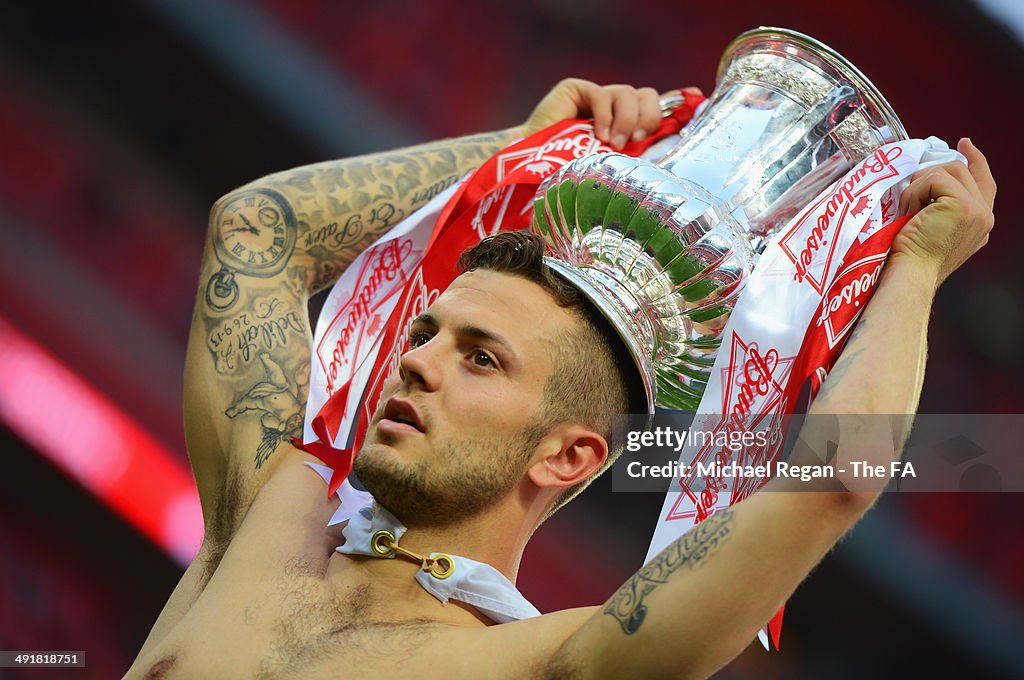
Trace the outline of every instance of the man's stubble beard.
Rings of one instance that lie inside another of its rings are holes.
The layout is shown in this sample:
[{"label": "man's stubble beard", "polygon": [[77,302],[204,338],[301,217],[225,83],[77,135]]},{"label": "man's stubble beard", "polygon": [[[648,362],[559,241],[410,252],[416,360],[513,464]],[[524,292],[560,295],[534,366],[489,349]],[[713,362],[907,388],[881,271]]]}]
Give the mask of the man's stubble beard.
[{"label": "man's stubble beard", "polygon": [[456,523],[479,514],[501,496],[512,490],[522,477],[527,461],[539,442],[551,429],[544,424],[538,422],[522,430],[505,446],[490,440],[484,442],[468,439],[439,442],[435,448],[436,457],[428,464],[420,462],[409,463],[378,455],[370,447],[383,444],[365,445],[355,458],[353,469],[364,487],[374,495],[374,499],[408,527],[435,527]]}]

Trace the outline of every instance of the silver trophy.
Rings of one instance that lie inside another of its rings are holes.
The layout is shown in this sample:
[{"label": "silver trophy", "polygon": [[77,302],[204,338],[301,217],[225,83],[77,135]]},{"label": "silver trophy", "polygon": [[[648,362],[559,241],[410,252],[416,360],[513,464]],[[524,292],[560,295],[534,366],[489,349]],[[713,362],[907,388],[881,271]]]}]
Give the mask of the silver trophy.
[{"label": "silver trophy", "polygon": [[539,186],[532,225],[549,243],[548,265],[577,288],[610,320],[624,341],[644,378],[649,413],[658,406],[695,411],[709,379],[726,322],[767,240],[813,198],[882,144],[908,138],[902,124],[878,90],[848,61],[826,45],[795,31],[764,27],[742,34],[729,45],[720,61],[716,86],[705,107],[676,145],[654,163],[615,153],[590,154],[569,163]]}]

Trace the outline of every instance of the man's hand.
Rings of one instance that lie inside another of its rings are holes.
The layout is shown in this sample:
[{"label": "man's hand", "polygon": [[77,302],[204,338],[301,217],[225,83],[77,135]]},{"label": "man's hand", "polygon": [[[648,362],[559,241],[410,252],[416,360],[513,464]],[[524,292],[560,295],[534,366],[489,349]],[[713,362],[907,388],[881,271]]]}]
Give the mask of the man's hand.
[{"label": "man's hand", "polygon": [[[877,288],[810,409],[810,414],[904,414],[906,425],[917,410],[925,372],[928,326],[935,293],[942,281],[987,242],[994,221],[992,209],[996,186],[983,154],[966,138],[957,145],[969,163],[951,162],[917,173],[901,196],[899,214],[914,214],[895,238]],[[851,451],[870,464],[888,466],[901,455],[902,444],[894,440],[889,418],[864,419],[853,437],[842,436],[848,448],[835,453],[841,461]],[[839,480],[852,490],[862,492],[857,498],[868,504],[882,491],[883,481],[839,476]]]},{"label": "man's hand", "polygon": [[[656,129],[661,119],[661,112],[659,102],[662,97],[679,93],[675,90],[661,95],[652,87],[637,88],[621,84],[602,86],[582,79],[570,78],[561,81],[541,100],[523,127],[524,137],[560,121],[571,118],[590,117],[594,118],[595,132],[598,139],[616,148],[622,148],[629,140],[640,141]],[[693,87],[686,90],[701,93]]]},{"label": "man's hand", "polygon": [[891,257],[893,261],[908,260],[922,267],[930,276],[934,275],[936,287],[987,242],[994,222],[992,209],[996,192],[996,185],[985,157],[968,138],[960,139],[957,149],[968,159],[968,167],[959,162],[948,163],[918,173],[900,197],[900,215],[919,211],[903,228],[893,241]]}]

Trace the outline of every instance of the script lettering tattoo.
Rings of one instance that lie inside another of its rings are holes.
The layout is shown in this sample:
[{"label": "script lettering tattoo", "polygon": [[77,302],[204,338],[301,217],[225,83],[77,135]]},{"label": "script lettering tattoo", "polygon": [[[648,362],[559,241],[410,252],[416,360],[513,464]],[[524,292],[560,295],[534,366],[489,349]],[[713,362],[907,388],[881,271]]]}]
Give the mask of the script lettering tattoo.
[{"label": "script lettering tattoo", "polygon": [[365,218],[362,213],[351,214],[343,223],[332,222],[318,229],[307,232],[303,240],[303,244],[308,250],[318,245],[322,245],[332,250],[339,250],[358,242],[368,226],[372,231],[385,231],[405,217],[405,212],[391,203],[385,202],[370,210]]},{"label": "script lettering tattoo", "polygon": [[255,360],[260,352],[273,350],[280,346],[288,345],[291,336],[297,336],[300,341],[304,338],[305,325],[299,313],[293,309],[284,308],[285,304],[281,299],[273,297],[266,301],[256,301],[253,313],[242,313],[217,325],[208,337],[209,348],[214,357],[216,370],[220,373],[229,373]]},{"label": "script lettering tattoo", "polygon": [[604,608],[603,613],[617,619],[625,635],[632,635],[640,629],[648,613],[644,600],[661,584],[668,582],[673,573],[683,567],[693,570],[702,566],[705,562],[730,535],[735,521],[733,511],[727,508],[719,511],[699,524],[660,553],[621,587]]},{"label": "script lettering tattoo", "polygon": [[362,235],[364,229],[361,216],[357,214],[352,216],[339,226],[339,222],[332,222],[318,229],[307,232],[303,240],[303,245],[308,249],[321,244],[327,245],[331,247],[342,247],[357,242]]},{"label": "script lettering tattoo", "polygon": [[248,314],[242,314],[233,319],[225,322],[208,335],[208,347],[213,355],[215,362],[215,370],[222,374],[234,372],[238,366],[237,358],[233,340],[240,335],[240,328],[249,323]]},{"label": "script lettering tattoo", "polygon": [[343,270],[358,253],[411,213],[454,184],[458,179],[512,141],[515,132],[506,131],[439,142],[392,152],[316,164],[272,175],[261,180],[258,185],[286,198],[298,224],[297,254],[302,264],[313,273],[309,280],[310,292],[322,289],[337,280]]},{"label": "script lettering tattoo", "polygon": [[459,175],[452,175],[429,186],[416,193],[412,198],[412,204],[417,207],[425,204],[441,193],[449,188],[459,179]]}]

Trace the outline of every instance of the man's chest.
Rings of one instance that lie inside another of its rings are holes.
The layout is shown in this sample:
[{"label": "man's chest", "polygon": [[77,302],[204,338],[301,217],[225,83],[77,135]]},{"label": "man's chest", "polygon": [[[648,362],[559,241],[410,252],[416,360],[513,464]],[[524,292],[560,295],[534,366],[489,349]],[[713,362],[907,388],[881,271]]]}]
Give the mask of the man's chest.
[{"label": "man's chest", "polygon": [[206,543],[167,604],[167,623],[146,645],[129,677],[272,677],[292,675],[333,656],[344,655],[347,648],[374,644],[385,638],[401,638],[405,632],[396,627],[393,631],[371,623],[374,603],[381,601],[372,583],[358,583],[348,587],[329,583],[327,575],[328,565],[341,536],[325,529],[336,503],[327,500],[323,481],[303,464],[281,466],[261,490],[226,544]]},{"label": "man's chest", "polygon": [[430,639],[438,624],[424,621],[399,622],[381,621],[377,611],[384,595],[370,583],[341,587],[327,583],[318,556],[296,555],[278,566],[273,576],[256,575],[252,564],[237,570],[238,562],[226,554],[207,585],[170,634],[133,667],[145,678],[276,678],[334,676],[343,668],[345,678],[372,674],[375,663],[392,657],[413,654]]},{"label": "man's chest", "polygon": [[341,589],[327,585],[322,578],[305,574],[306,564],[298,557],[282,571],[282,578],[261,598],[255,597],[245,603],[240,613],[238,628],[246,639],[236,638],[241,645],[240,656],[252,661],[253,676],[263,678],[313,676],[318,671],[344,671],[345,678],[373,674],[373,660],[412,653],[429,637],[429,630],[437,626],[424,622],[380,622],[373,614],[381,594],[370,583]]}]

